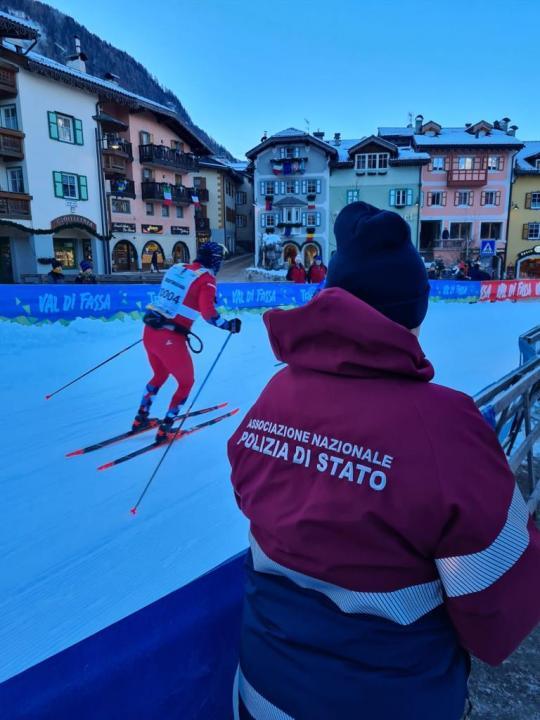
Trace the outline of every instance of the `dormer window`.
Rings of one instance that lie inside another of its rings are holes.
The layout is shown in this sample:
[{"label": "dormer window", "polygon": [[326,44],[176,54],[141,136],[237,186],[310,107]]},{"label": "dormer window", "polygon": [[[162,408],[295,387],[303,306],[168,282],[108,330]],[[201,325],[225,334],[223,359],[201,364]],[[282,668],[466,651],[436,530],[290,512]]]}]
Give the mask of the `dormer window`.
[{"label": "dormer window", "polygon": [[435,136],[441,134],[442,127],[437,123],[433,121],[429,121],[422,126],[422,134],[431,136]]},{"label": "dormer window", "polygon": [[374,174],[376,173],[381,174],[386,173],[388,169],[389,157],[389,153],[367,153],[356,155],[356,169],[358,173],[365,174],[363,173]]}]

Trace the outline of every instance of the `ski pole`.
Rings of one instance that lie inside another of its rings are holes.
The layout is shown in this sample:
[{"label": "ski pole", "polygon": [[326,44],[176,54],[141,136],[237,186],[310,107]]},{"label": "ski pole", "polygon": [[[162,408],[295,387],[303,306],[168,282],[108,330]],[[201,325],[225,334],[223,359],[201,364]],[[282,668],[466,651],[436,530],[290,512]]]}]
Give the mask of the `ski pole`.
[{"label": "ski pole", "polygon": [[55,395],[68,387],[91,373],[109,362],[136,345],[142,341],[142,338],[141,338],[110,357],[92,368],[53,392],[50,394],[45,395],[45,399],[47,400],[51,398]]},{"label": "ski pole", "polygon": [[173,443],[189,415],[209,378],[232,336],[232,333],[229,333],[209,370],[204,379],[179,426],[176,429],[173,438],[167,444],[165,450],[150,477],[147,483],[134,506],[129,510],[134,516],[137,512],[138,508],[158,472],[160,467],[165,459]]}]

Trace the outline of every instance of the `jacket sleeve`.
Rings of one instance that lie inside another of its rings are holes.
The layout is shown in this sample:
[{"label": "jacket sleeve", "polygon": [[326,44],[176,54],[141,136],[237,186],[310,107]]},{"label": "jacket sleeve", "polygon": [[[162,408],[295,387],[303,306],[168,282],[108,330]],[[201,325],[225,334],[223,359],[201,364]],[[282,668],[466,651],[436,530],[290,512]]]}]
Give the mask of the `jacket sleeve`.
[{"label": "jacket sleeve", "polygon": [[200,279],[201,286],[199,292],[199,310],[202,316],[206,321],[219,328],[227,326],[227,320],[221,317],[215,306],[216,290],[216,284],[213,278],[206,273]]},{"label": "jacket sleeve", "polygon": [[480,659],[495,666],[509,656],[540,621],[540,534],[531,517],[496,436],[470,398],[456,393],[461,407],[452,427],[446,429],[446,439],[440,437],[438,445],[434,445],[439,471],[443,527],[435,552],[436,564],[444,590],[446,607],[463,646]]}]

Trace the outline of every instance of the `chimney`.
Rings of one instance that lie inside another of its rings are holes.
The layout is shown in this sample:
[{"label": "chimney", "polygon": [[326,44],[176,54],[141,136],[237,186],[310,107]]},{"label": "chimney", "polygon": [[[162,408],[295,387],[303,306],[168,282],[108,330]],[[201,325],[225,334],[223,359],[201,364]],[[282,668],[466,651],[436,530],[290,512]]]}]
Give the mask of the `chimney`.
[{"label": "chimney", "polygon": [[266,130],[265,129],[261,138],[261,142],[264,142],[268,139],[268,135]]},{"label": "chimney", "polygon": [[507,135],[511,136],[515,136],[518,126],[516,125],[512,125],[506,132]]},{"label": "chimney", "polygon": [[415,134],[419,134],[421,133],[424,117],[420,114],[416,116],[415,121]]},{"label": "chimney", "polygon": [[340,145],[341,141],[341,134],[340,132],[336,132],[334,135],[334,144],[336,145]]},{"label": "chimney", "polygon": [[500,127],[505,133],[508,129],[508,127],[511,120],[509,117],[504,117],[500,122]]},{"label": "chimney", "polygon": [[120,78],[119,76],[115,74],[110,72],[106,72],[104,76],[104,79],[116,85],[119,85]]},{"label": "chimney", "polygon": [[313,133],[313,136],[320,140],[323,140],[325,132],[323,131],[317,130],[317,131]]},{"label": "chimney", "polygon": [[87,57],[81,50],[81,46],[80,39],[76,36],[74,37],[75,47],[75,53],[69,56],[66,62],[66,65],[71,68],[79,71],[86,74],[86,63]]}]

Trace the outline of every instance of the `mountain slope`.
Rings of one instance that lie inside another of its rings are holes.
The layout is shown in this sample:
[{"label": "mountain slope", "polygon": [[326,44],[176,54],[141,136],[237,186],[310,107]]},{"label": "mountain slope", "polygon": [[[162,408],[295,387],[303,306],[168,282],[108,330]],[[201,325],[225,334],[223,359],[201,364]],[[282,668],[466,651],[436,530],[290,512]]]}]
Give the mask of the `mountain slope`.
[{"label": "mountain slope", "polygon": [[142,95],[173,109],[185,123],[210,146],[217,155],[233,159],[230,153],[194,123],[178,98],[173,92],[161,86],[158,80],[148,72],[144,66],[127,53],[118,49],[89,31],[71,17],[37,0],[0,0],[0,10],[24,17],[37,23],[40,27],[41,36],[35,48],[36,51],[59,62],[65,63],[66,55],[73,51],[74,36],[79,36],[83,50],[88,57],[87,67],[88,73],[101,77],[108,71],[120,76],[121,85],[132,92]]}]

